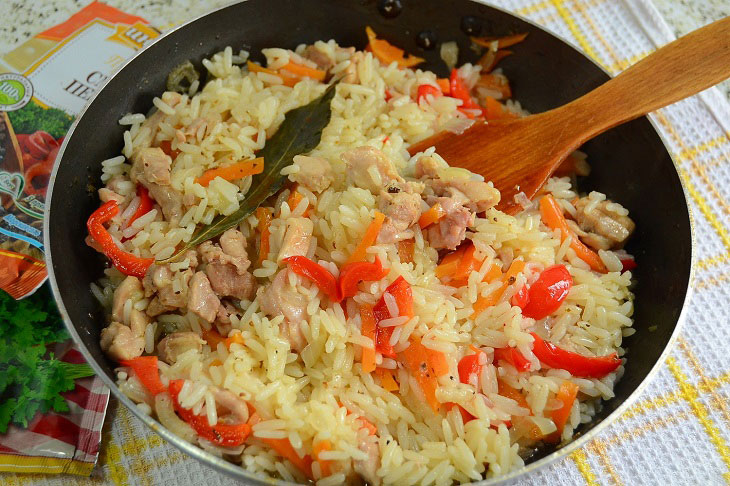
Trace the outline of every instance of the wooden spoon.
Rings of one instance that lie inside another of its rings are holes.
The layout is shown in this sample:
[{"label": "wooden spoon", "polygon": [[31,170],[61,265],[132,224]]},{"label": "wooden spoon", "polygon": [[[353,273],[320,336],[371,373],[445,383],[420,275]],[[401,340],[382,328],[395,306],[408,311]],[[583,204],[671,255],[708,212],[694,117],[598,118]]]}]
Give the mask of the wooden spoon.
[{"label": "wooden spoon", "polygon": [[498,209],[514,214],[521,209],[514,199],[515,194],[522,192],[531,200],[563,160],[587,140],[613,127],[695,94],[730,77],[730,16],[693,32],[661,48],[609,81],[583,96],[561,107],[543,113],[520,118],[476,122],[459,136],[449,132],[442,132],[409,147],[411,155],[431,147],[451,165],[462,167],[482,175],[500,190],[502,197]]}]

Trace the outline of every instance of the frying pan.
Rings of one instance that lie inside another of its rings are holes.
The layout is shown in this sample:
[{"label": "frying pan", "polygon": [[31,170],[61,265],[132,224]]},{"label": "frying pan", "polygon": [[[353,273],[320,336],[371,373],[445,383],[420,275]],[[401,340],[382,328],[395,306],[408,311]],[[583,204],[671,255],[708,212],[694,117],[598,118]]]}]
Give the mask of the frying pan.
[{"label": "frying pan", "polygon": [[[55,167],[48,193],[45,237],[51,286],[65,322],[82,353],[120,401],[153,430],[192,457],[247,484],[266,484],[240,467],[213,456],[171,434],[156,421],[143,413],[115,387],[114,363],[103,354],[99,344],[100,331],[105,325],[104,312],[89,291],[89,285],[101,276],[105,261],[84,243],[86,218],[100,205],[93,187],[100,186],[101,161],[121,153],[123,128],[116,121],[126,113],[147,113],[154,97],[164,91],[167,73],[186,59],[201,67],[201,60],[228,46],[250,50],[255,61],[261,59],[260,49],[274,46],[292,48],[299,44],[334,38],[342,45],[362,48],[366,45],[365,26],[369,25],[382,37],[427,61],[423,67],[445,77],[448,70],[439,56],[438,47],[424,50],[422,38],[459,43],[459,64],[478,60],[466,33],[498,36],[527,31],[529,36],[500,64],[513,86],[515,96],[529,112],[541,112],[569,102],[608,80],[610,75],[568,43],[528,21],[498,9],[469,0],[250,0],[213,11],[159,38],[133,58],[97,93],[68,133]],[[533,453],[524,468],[479,484],[496,484],[517,478],[566,455],[582,445],[623,411],[656,371],[678,331],[688,293],[693,249],[690,218],[682,184],[662,139],[648,118],[641,118],[611,130],[583,146],[593,169],[589,177],[579,181],[581,191],[599,190],[628,208],[638,227],[626,250],[636,256],[634,335],[626,339],[628,363],[623,378],[615,385],[615,397],[605,402],[594,420],[577,428],[575,440],[564,447],[544,446]]]}]

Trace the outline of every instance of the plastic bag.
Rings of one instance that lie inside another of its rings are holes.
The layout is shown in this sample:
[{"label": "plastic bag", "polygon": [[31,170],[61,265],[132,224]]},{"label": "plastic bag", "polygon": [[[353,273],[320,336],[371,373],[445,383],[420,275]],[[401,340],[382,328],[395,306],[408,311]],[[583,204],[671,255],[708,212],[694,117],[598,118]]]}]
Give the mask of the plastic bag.
[{"label": "plastic bag", "polygon": [[0,58],[0,452],[0,471],[90,474],[97,460],[109,392],[73,345],[56,308],[46,280],[42,228],[46,191],[53,164],[67,130],[99,86],[145,43],[159,34],[144,19],[127,14],[95,1],[64,22],[37,35]]}]

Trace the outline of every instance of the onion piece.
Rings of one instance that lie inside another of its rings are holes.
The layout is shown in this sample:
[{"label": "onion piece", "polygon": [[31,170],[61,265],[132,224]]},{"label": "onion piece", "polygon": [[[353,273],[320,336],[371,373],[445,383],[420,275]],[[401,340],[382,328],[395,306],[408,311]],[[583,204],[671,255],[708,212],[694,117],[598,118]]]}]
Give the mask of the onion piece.
[{"label": "onion piece", "polygon": [[155,410],[157,417],[161,424],[173,433],[190,443],[194,442],[198,434],[193,430],[191,426],[178,417],[174,410],[172,400],[170,396],[167,392],[159,393],[155,396]]},{"label": "onion piece", "polygon": [[457,135],[461,135],[463,133],[473,125],[475,121],[474,119],[463,118],[459,117],[454,117],[446,122],[443,126],[443,130],[450,132]]},{"label": "onion piece", "polygon": [[454,68],[458,61],[458,55],[459,51],[457,43],[455,41],[443,42],[440,48],[440,57],[446,64],[450,70]]}]

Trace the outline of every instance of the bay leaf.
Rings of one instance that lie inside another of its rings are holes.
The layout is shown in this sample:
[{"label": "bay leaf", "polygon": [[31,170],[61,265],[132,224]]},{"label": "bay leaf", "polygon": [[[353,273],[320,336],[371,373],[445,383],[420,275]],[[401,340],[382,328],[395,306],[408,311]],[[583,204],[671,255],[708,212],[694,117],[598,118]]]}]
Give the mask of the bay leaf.
[{"label": "bay leaf", "polygon": [[251,188],[237,211],[227,216],[218,216],[209,224],[198,229],[189,240],[170,257],[157,263],[167,263],[176,261],[188,250],[194,248],[205,241],[209,240],[236,226],[256,210],[264,201],[283,187],[287,177],[280,174],[281,170],[292,163],[294,156],[310,152],[319,145],[323,129],[328,125],[331,118],[331,101],[335,94],[337,81],[335,82],[318,98],[307,104],[287,112],[284,120],[276,132],[256,155],[264,158],[264,169],[262,173],[253,176]]}]

